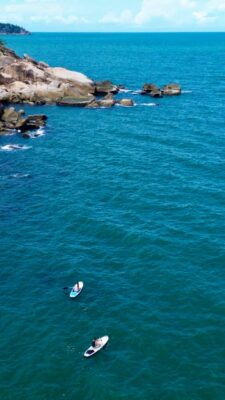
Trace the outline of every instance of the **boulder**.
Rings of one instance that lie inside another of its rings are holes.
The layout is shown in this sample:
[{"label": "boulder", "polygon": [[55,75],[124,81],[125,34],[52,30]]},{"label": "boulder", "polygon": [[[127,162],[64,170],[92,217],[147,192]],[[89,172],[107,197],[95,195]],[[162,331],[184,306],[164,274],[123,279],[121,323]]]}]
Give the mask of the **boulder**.
[{"label": "boulder", "polygon": [[116,101],[113,99],[101,99],[103,100],[98,100],[97,103],[98,103],[100,107],[107,108],[109,108],[115,105]]},{"label": "boulder", "polygon": [[27,117],[19,120],[19,121],[15,126],[15,128],[20,130],[21,132],[37,129],[40,127],[41,127],[45,126],[47,118],[47,116],[45,115],[31,115]]},{"label": "boulder", "polygon": [[113,93],[114,94],[118,93],[119,89],[119,87],[118,86],[113,84],[111,81],[107,80],[104,81],[94,82],[94,85],[95,89],[94,94],[98,96],[104,95],[109,93]]},{"label": "boulder", "polygon": [[92,101],[91,103],[86,106],[86,108],[109,108],[115,105],[116,102],[113,96],[113,94],[109,93],[103,98],[104,99],[96,100]]},{"label": "boulder", "polygon": [[117,103],[125,107],[130,107],[134,106],[134,101],[131,99],[122,99],[117,102]]},{"label": "boulder", "polygon": [[151,91],[155,91],[160,90],[160,88],[154,84],[152,83],[146,83],[143,85],[142,92],[145,93],[150,93]]},{"label": "boulder", "polygon": [[156,84],[150,83],[145,83],[143,87],[141,93],[143,95],[150,95],[152,97],[162,97],[163,94],[160,88],[155,85]]},{"label": "boulder", "polygon": [[1,119],[4,122],[8,125],[9,124],[16,124],[18,120],[19,116],[18,112],[17,111],[16,112],[14,107],[8,107],[10,108],[5,108],[2,114]]},{"label": "boulder", "polygon": [[168,84],[164,86],[162,90],[164,95],[170,96],[179,95],[181,94],[181,86],[177,84],[173,83],[169,84]]}]

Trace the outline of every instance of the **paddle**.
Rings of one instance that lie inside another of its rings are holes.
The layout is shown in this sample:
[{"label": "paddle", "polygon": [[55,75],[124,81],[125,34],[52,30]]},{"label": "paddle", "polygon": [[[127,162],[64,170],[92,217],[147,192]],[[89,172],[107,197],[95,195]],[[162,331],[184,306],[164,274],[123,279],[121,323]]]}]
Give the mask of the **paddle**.
[{"label": "paddle", "polygon": [[70,289],[70,290],[74,287],[64,287],[63,290],[65,290]]}]

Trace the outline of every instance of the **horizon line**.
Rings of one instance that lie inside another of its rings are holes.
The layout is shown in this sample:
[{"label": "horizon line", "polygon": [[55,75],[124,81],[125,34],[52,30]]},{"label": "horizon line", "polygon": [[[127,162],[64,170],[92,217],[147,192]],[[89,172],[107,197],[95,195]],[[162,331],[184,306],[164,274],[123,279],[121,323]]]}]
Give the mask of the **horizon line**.
[{"label": "horizon line", "polygon": [[[50,34],[59,33],[68,33],[68,34],[72,33],[76,34],[85,33],[83,34],[89,33],[108,34],[156,34],[160,33],[161,34],[170,34],[178,33],[176,34],[183,33],[205,33],[225,33],[225,30],[221,31],[27,31],[30,33],[52,33]],[[18,36],[16,35],[24,36],[28,36],[25,34],[4,34],[0,33],[0,35],[8,36],[13,35]]]}]

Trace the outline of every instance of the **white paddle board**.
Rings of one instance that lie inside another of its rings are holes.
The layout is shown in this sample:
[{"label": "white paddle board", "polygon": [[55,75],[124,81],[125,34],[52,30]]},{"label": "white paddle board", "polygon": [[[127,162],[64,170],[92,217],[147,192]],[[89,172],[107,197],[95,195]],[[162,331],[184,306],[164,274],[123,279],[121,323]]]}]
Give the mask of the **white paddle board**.
[{"label": "white paddle board", "polygon": [[95,347],[91,346],[85,351],[84,356],[84,357],[88,357],[87,358],[92,356],[102,349],[107,343],[109,339],[109,337],[107,336],[103,336],[103,337],[96,339],[100,342],[99,346]]},{"label": "white paddle board", "polygon": [[77,284],[75,284],[70,293],[70,298],[74,298],[78,296],[81,292],[83,288],[84,285],[83,282],[78,282],[79,288],[78,290]]}]

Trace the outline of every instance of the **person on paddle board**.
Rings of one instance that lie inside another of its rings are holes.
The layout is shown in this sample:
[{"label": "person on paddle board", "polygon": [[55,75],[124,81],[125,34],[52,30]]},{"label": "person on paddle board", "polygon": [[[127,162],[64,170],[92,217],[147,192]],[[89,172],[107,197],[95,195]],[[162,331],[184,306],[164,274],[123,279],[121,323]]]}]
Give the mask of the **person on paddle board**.
[{"label": "person on paddle board", "polygon": [[79,282],[78,282],[74,285],[73,290],[77,292],[80,290],[79,286]]},{"label": "person on paddle board", "polygon": [[97,347],[101,346],[102,342],[101,343],[101,339],[97,339],[96,336],[92,341],[92,347],[96,348]]}]

